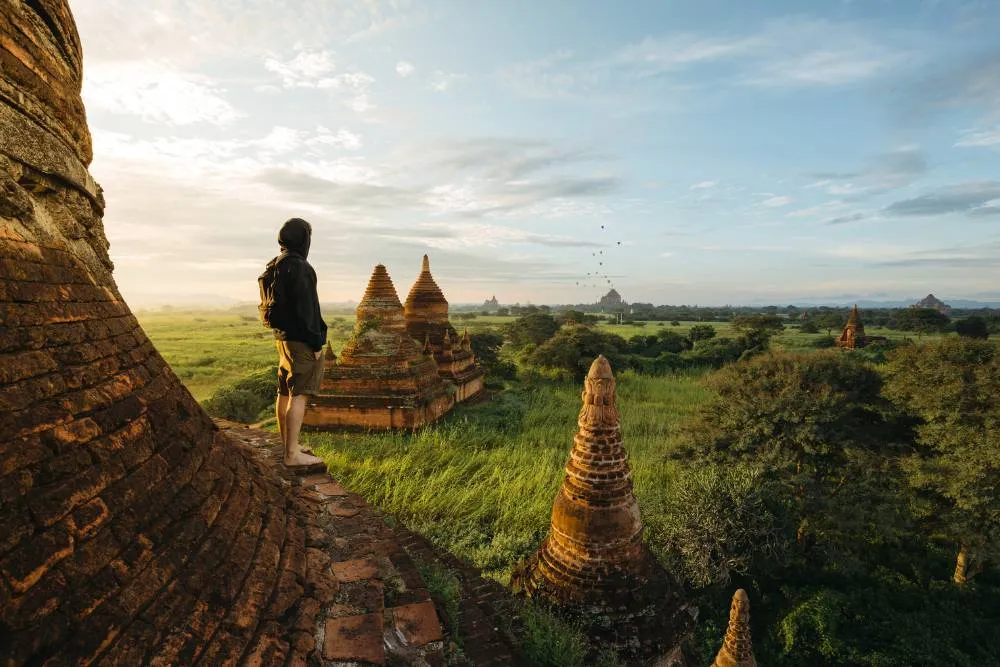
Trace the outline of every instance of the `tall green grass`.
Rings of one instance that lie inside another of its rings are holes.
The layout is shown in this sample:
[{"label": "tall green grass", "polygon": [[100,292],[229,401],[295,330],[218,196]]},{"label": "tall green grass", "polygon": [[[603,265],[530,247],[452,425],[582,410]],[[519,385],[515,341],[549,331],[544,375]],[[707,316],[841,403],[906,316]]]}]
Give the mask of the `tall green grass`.
[{"label": "tall green grass", "polygon": [[[332,434],[306,433],[305,440],[327,463],[333,476],[346,486],[442,547],[465,558],[489,575],[507,584],[512,565],[536,548],[548,530],[552,502],[560,484],[576,426],[581,388],[573,383],[544,383],[517,385],[484,404],[459,408],[442,422],[413,433]],[[618,386],[625,444],[630,455],[636,490],[641,506],[646,499],[650,508],[662,506],[655,499],[669,484],[670,468],[664,459],[673,446],[677,424],[706,398],[708,390],[700,385],[698,374],[646,377],[627,372],[620,375]],[[659,520],[657,516],[643,515],[647,523]]]}]

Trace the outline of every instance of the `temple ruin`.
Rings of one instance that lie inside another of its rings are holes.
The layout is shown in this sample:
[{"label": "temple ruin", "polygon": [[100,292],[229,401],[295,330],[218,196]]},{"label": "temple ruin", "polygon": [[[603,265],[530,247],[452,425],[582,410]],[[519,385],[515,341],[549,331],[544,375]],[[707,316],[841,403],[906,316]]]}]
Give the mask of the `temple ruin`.
[{"label": "temple ruin", "polygon": [[385,266],[379,264],[374,269],[363,297],[357,308],[355,330],[338,359],[330,352],[327,358],[320,390],[305,413],[304,425],[311,428],[412,429],[435,421],[451,409],[455,401],[454,392],[440,376],[438,366],[428,347],[422,346],[409,334],[403,307]]},{"label": "temple ruin", "polygon": [[745,590],[740,589],[735,592],[732,599],[727,631],[721,648],[712,664],[712,667],[756,667],[756,662],[753,654],[749,621],[749,598]]},{"label": "temple ruin", "polygon": [[431,274],[428,255],[423,255],[421,270],[406,299],[404,310],[407,332],[416,340],[425,342],[433,355],[442,378],[456,387],[455,402],[462,402],[479,394],[484,389],[484,373],[476,363],[467,333],[460,338],[449,320],[448,302]]},{"label": "temple ruin", "polygon": [[854,350],[865,346],[868,342],[868,338],[865,333],[864,327],[861,321],[857,305],[855,304],[850,313],[846,324],[840,336],[836,342],[837,347],[848,350]]},{"label": "temple ruin", "polygon": [[536,553],[516,569],[512,579],[517,591],[581,613],[592,623],[592,631],[607,634],[606,639],[629,654],[647,657],[676,646],[690,630],[694,619],[679,595],[679,586],[660,568],[642,542],[643,525],[632,485],[628,456],[623,445],[614,378],[609,362],[602,354],[593,363],[585,380],[577,432],[565,471],[565,478],[553,504],[550,532]]},{"label": "temple ruin", "polygon": [[[114,283],[103,224],[104,195],[89,173],[91,139],[81,98],[82,56],[80,40],[66,0],[8,0],[0,5],[0,509],[0,661],[5,665],[76,664],[135,665],[251,664],[282,665],[384,664],[389,659],[411,664],[443,664],[440,627],[425,586],[385,527],[325,474],[303,478],[280,472],[268,450],[273,444],[255,446],[214,425],[148,340]],[[391,599],[382,594],[381,576],[400,581]]]}]

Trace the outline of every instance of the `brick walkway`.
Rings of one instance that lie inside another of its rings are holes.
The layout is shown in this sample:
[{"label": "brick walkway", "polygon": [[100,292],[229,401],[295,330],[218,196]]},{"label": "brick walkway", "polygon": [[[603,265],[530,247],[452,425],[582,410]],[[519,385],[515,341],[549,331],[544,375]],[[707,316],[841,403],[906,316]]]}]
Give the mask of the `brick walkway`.
[{"label": "brick walkway", "polygon": [[397,533],[359,496],[346,491],[325,472],[299,476],[280,463],[280,444],[275,434],[219,420],[218,425],[230,438],[246,444],[263,460],[269,463],[288,484],[299,488],[309,505],[305,518],[307,566],[314,581],[312,590],[304,593],[315,601],[302,624],[313,638],[323,665],[329,667],[365,664],[445,665],[443,645],[444,635],[434,604],[412,559],[400,543]]},{"label": "brick walkway", "polygon": [[517,647],[518,643],[512,632],[518,631],[517,622],[516,603],[511,593],[496,581],[482,577],[476,568],[446,551],[436,548],[425,538],[399,525],[395,530],[400,545],[413,559],[424,565],[438,565],[452,572],[458,580],[461,588],[461,599],[459,605],[458,629],[464,654],[475,667],[486,667],[527,664]]}]

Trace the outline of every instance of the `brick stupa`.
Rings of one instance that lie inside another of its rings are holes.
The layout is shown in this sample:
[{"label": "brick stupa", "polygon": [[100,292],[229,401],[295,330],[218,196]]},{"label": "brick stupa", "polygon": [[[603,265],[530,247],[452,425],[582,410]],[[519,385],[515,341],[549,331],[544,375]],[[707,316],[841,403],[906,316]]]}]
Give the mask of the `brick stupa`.
[{"label": "brick stupa", "polygon": [[404,310],[407,329],[412,337],[419,341],[426,341],[437,363],[440,376],[456,386],[456,402],[462,402],[479,394],[484,388],[484,374],[475,361],[467,335],[460,338],[449,320],[449,309],[448,302],[431,274],[428,256],[424,254],[421,270],[406,299]]},{"label": "brick stupa", "polygon": [[591,632],[617,646],[626,653],[647,658],[675,646],[687,636],[693,623],[692,611],[680,600],[677,582],[660,568],[642,543],[643,524],[633,491],[628,457],[623,445],[613,372],[605,356],[599,356],[593,363],[586,378],[576,436],[565,471],[565,479],[555,499],[549,533],[539,550],[516,569],[512,579],[515,590],[582,614],[591,625]]},{"label": "brick stupa", "polygon": [[712,667],[756,667],[756,662],[753,654],[749,621],[749,598],[744,589],[738,589],[732,599],[728,626],[723,645],[712,663]]},{"label": "brick stupa", "polygon": [[865,333],[864,327],[860,319],[859,312],[856,304],[851,311],[847,322],[840,336],[836,342],[837,346],[843,349],[851,350],[863,347],[868,343],[868,338]]},{"label": "brick stupa", "polygon": [[403,307],[385,266],[376,265],[358,309],[354,333],[342,351],[339,359],[331,357],[327,359],[320,391],[306,412],[304,425],[313,428],[391,429],[398,428],[416,428],[436,420],[454,406],[454,396],[440,376],[435,360],[424,353],[423,346],[408,333]]}]

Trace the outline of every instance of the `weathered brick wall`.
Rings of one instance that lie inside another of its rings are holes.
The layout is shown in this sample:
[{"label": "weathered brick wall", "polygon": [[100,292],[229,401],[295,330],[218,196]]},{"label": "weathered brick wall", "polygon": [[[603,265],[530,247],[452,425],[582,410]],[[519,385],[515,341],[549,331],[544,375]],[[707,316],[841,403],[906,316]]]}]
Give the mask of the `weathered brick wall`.
[{"label": "weathered brick wall", "polygon": [[126,664],[186,664],[259,659],[268,664],[302,660],[313,649],[311,628],[318,603],[305,596],[321,588],[322,576],[309,572],[301,498],[260,460],[222,436],[153,347],[114,285],[102,222],[104,198],[87,171],[92,149],[80,95],[81,59],[79,39],[65,0],[4,0],[0,5],[0,665],[85,663]]}]

